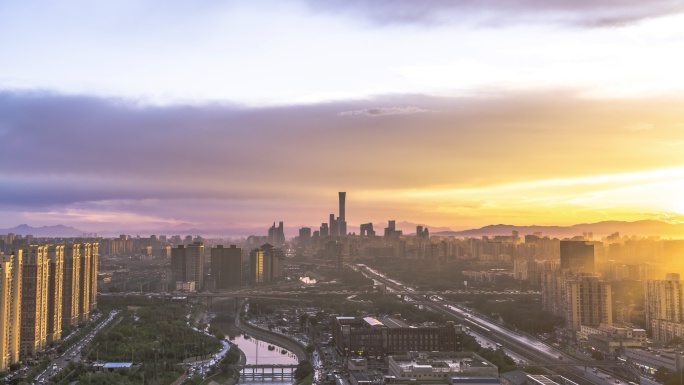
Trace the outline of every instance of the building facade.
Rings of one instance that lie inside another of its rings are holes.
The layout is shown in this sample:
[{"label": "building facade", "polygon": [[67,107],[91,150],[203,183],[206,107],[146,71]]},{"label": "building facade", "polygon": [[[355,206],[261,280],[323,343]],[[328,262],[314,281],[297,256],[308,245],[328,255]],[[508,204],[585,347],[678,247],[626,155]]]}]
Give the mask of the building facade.
[{"label": "building facade", "polygon": [[226,248],[222,245],[218,245],[211,249],[211,275],[215,280],[216,290],[224,290],[237,289],[242,286],[242,249],[232,245]]}]

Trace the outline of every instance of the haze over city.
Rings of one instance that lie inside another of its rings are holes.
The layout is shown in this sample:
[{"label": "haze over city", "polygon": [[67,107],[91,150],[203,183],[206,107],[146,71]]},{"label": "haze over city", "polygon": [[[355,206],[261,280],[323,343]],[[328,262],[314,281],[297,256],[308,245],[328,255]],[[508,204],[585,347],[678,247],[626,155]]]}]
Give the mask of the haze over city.
[{"label": "haze over city", "polygon": [[500,223],[518,225],[568,225],[612,220],[631,221],[654,219],[678,224],[684,216],[684,87],[683,4],[669,1],[564,1],[544,3],[528,0],[503,3],[484,1],[257,1],[168,2],[8,1],[0,3],[0,137],[5,145],[0,155],[0,229],[25,223],[33,226],[68,225],[90,232],[168,228],[265,229],[276,220],[291,228],[319,225],[335,208],[337,191],[347,191],[347,222],[352,226],[391,219],[459,230]]}]

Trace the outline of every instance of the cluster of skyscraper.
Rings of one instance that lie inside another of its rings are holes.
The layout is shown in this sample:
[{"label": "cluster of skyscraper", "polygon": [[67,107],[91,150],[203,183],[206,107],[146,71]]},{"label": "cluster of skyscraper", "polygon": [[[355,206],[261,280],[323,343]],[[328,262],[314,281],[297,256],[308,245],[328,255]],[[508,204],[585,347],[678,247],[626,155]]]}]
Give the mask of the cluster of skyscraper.
[{"label": "cluster of skyscraper", "polygon": [[61,339],[63,325],[75,326],[89,318],[91,311],[97,308],[98,243],[60,245],[34,245],[13,249],[10,254],[0,253],[0,334],[0,371],[24,357],[34,356],[48,344]]}]

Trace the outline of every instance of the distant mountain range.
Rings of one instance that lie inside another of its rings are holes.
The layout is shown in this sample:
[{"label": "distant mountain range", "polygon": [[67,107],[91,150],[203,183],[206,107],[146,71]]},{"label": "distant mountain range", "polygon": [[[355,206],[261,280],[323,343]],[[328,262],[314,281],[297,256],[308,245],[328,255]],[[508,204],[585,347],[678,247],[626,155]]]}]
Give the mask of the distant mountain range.
[{"label": "distant mountain range", "polygon": [[60,225],[36,227],[33,227],[26,224],[21,225],[6,229],[0,229],[0,234],[6,234],[10,233],[22,235],[23,236],[28,235],[32,235],[35,237],[63,237],[68,238],[81,236],[87,232],[68,226]]},{"label": "distant mountain range", "polygon": [[680,237],[684,236],[684,224],[680,223],[674,224],[656,220],[642,220],[633,222],[617,221],[605,221],[594,223],[577,224],[570,226],[520,226],[499,224],[486,226],[481,228],[459,231],[442,231],[436,232],[430,231],[431,235],[453,236],[460,237],[473,237],[503,235],[509,235],[514,231],[518,231],[520,236],[532,234],[536,232],[541,232],[544,236],[555,237],[569,237],[580,235],[585,232],[591,232],[596,238],[618,232],[622,235],[657,236],[666,237]]},{"label": "distant mountain range", "polygon": [[[539,232],[545,236],[554,237],[572,237],[589,231],[597,238],[618,232],[622,235],[657,236],[666,237],[684,237],[684,223],[671,223],[655,220],[643,220],[633,222],[617,221],[606,221],[565,226],[521,226],[501,224],[484,226],[480,228],[458,231],[454,231],[446,227],[435,227],[403,221],[396,223],[396,229],[401,230],[407,235],[415,234],[416,226],[421,225],[428,228],[431,235],[466,237],[474,237],[504,235],[509,235],[515,230],[522,236]],[[138,230],[98,231],[97,235],[108,237],[124,234],[147,236],[151,234],[164,235],[178,235],[228,236],[267,235],[268,225],[261,228],[197,228],[188,224],[148,230]],[[36,237],[79,237],[86,233],[93,233],[68,226],[60,225],[36,227],[23,224],[12,228],[0,229],[0,234],[11,233],[25,235],[30,234]],[[382,235],[388,222],[373,223],[377,235]],[[287,235],[292,236],[296,234],[298,229],[292,228],[286,228]],[[359,226],[348,226],[348,232],[359,233]]]}]

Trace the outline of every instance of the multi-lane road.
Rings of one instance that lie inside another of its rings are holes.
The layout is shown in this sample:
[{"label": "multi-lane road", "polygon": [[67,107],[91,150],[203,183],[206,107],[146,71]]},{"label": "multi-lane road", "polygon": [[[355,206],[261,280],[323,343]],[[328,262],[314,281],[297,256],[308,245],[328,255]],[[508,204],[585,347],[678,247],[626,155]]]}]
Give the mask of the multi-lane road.
[{"label": "multi-lane road", "polygon": [[447,304],[445,300],[438,296],[425,296],[400,282],[389,278],[380,272],[365,266],[353,266],[374,280],[381,283],[393,292],[410,293],[407,300],[418,302],[424,306],[458,320],[473,333],[492,344],[502,348],[517,361],[523,361],[531,365],[541,366],[562,375],[579,384],[616,385],[620,383],[625,385],[626,381],[614,378],[609,374],[594,367],[600,364],[590,360],[580,361],[558,349],[543,342],[531,335],[511,330],[500,324],[457,304]]},{"label": "multi-lane road", "polygon": [[80,361],[81,357],[81,351],[101,329],[113,320],[119,312],[118,310],[114,310],[103,320],[95,327],[83,338],[72,346],[59,356],[52,360],[48,368],[37,376],[34,381],[34,384],[42,384],[47,383],[48,379],[66,367],[70,361]]}]

